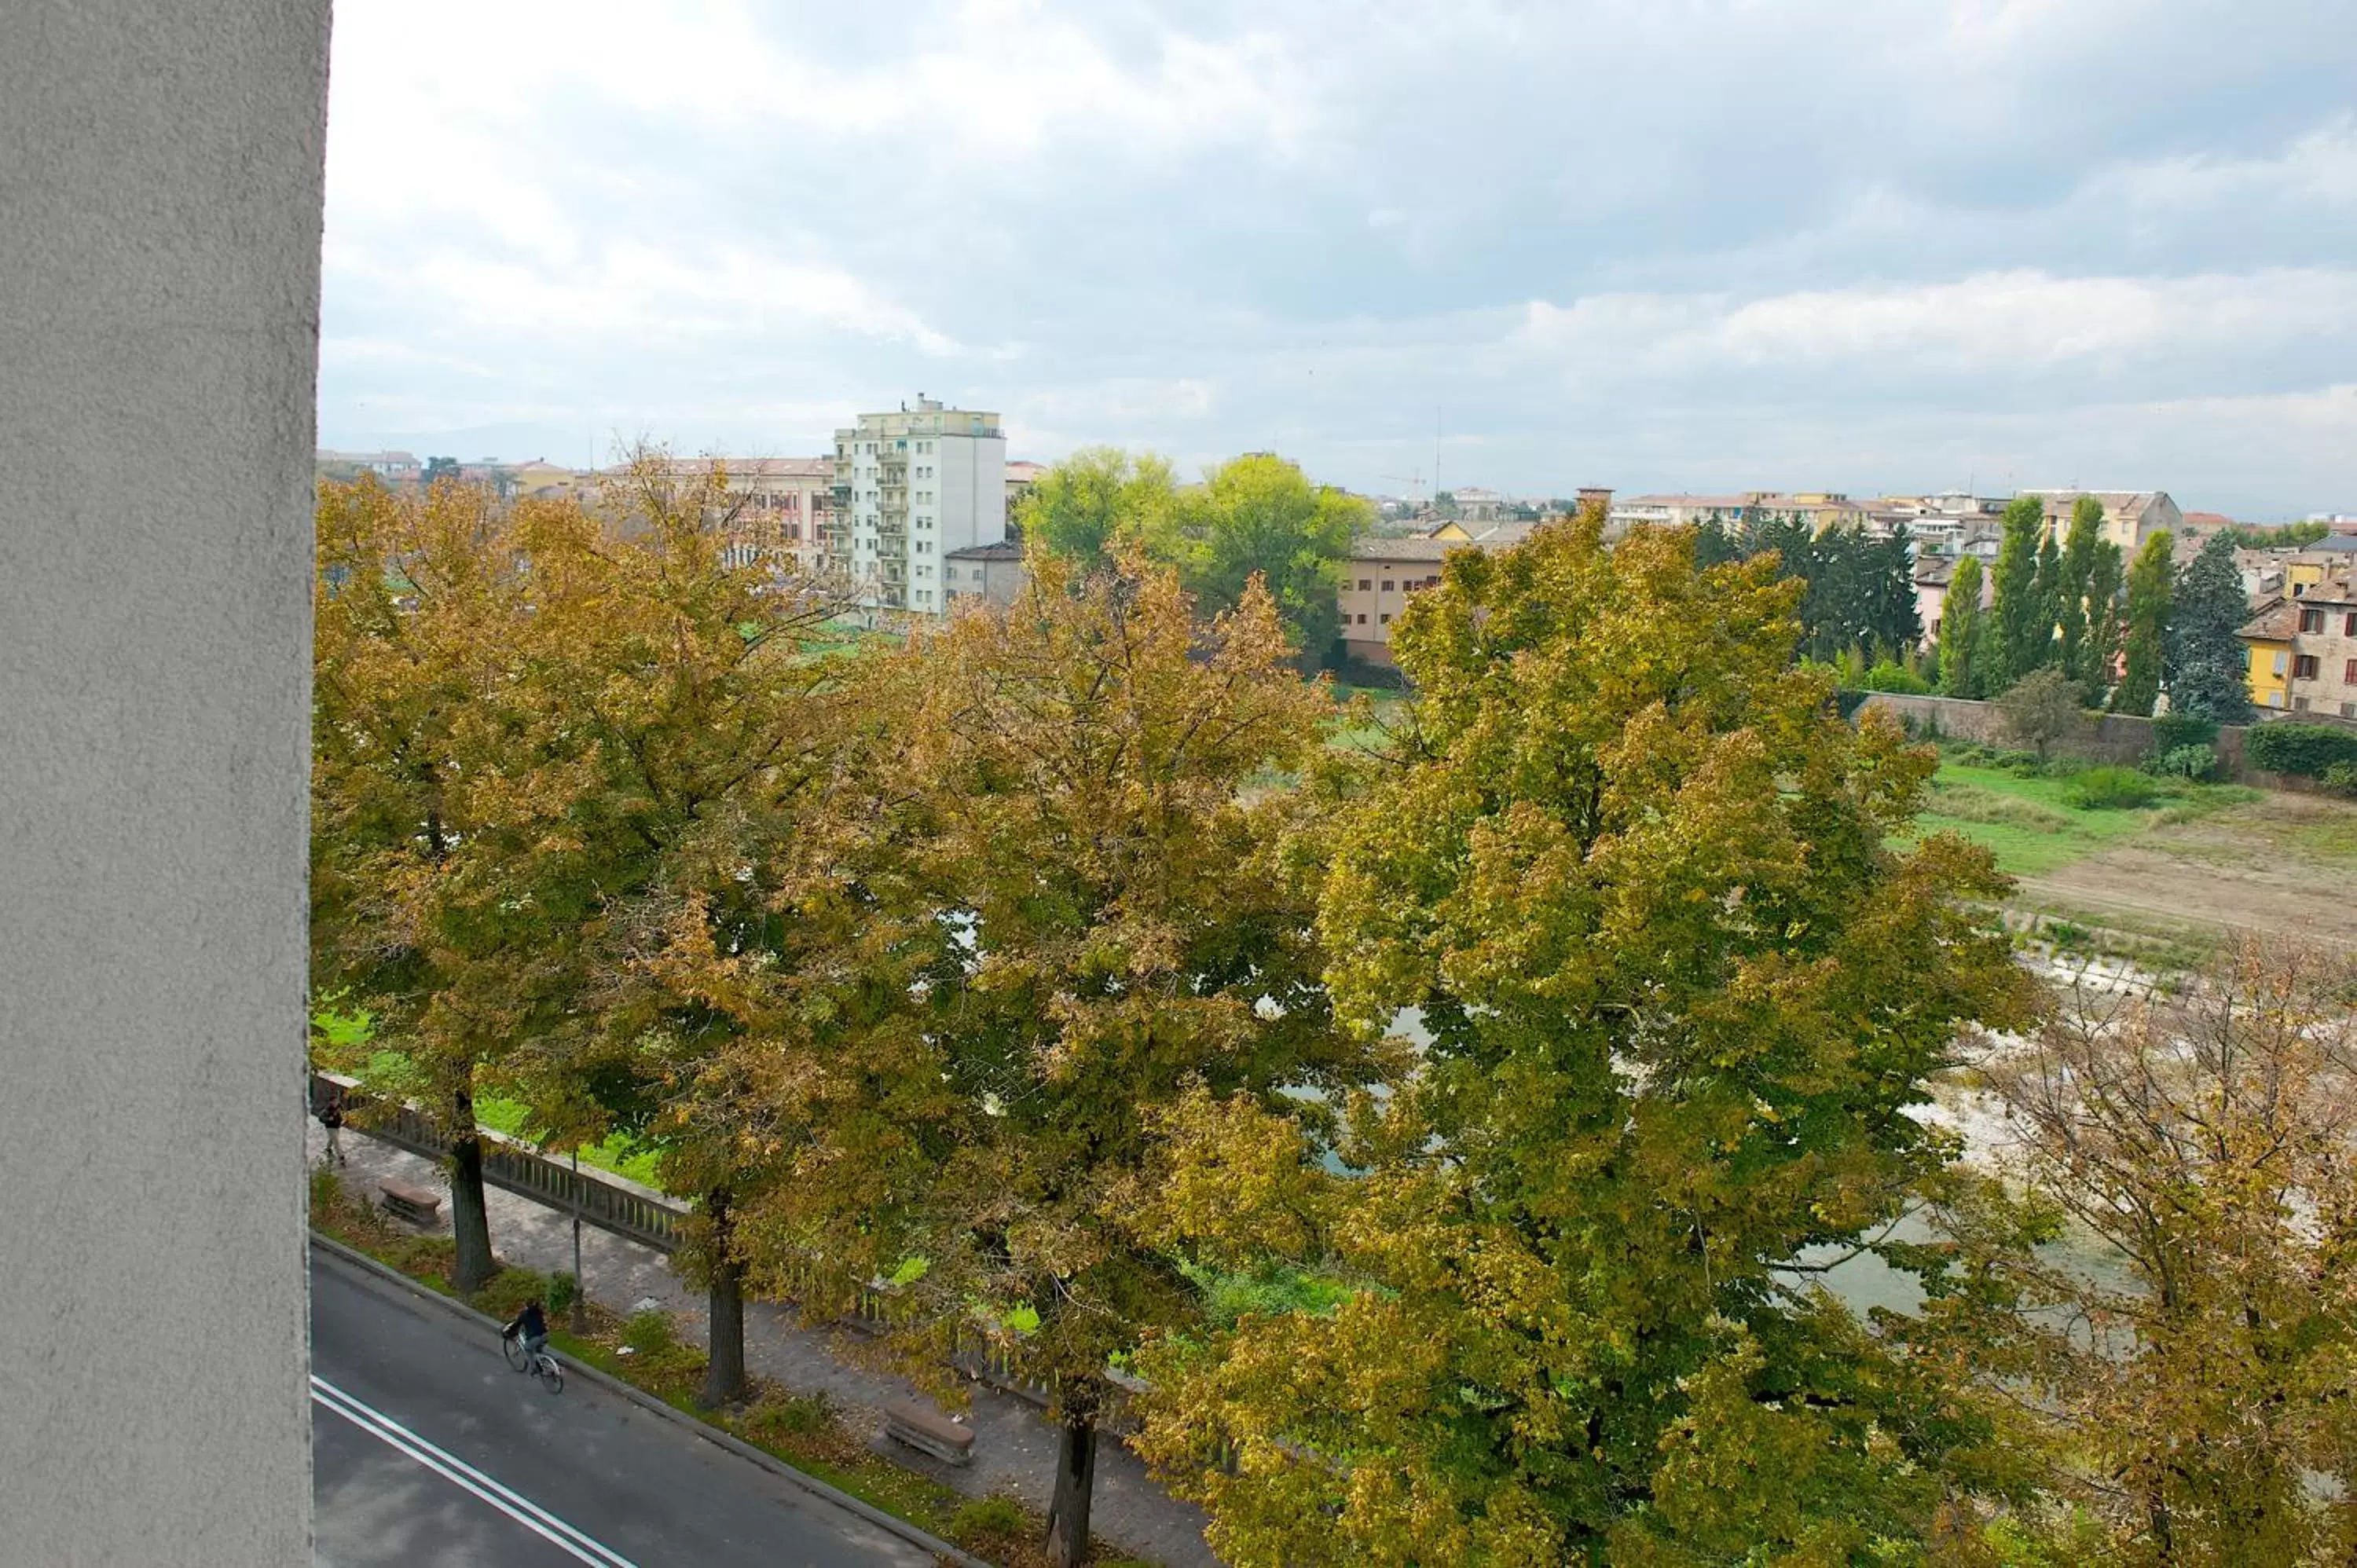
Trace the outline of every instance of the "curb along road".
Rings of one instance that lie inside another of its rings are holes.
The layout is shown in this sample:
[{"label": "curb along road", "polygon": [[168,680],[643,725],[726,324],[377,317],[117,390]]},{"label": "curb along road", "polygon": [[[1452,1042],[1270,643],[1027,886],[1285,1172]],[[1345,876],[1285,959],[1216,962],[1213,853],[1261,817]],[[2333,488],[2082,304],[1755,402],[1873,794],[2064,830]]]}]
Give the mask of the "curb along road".
[{"label": "curb along road", "polygon": [[[986,1561],[783,1462],[725,1431],[687,1415],[669,1404],[575,1358],[565,1358],[565,1369],[568,1380],[580,1380],[597,1386],[815,1496],[962,1568],[996,1568]],[[309,1237],[312,1248],[497,1335],[500,1324],[463,1302],[440,1294],[356,1250],[313,1230]]]}]

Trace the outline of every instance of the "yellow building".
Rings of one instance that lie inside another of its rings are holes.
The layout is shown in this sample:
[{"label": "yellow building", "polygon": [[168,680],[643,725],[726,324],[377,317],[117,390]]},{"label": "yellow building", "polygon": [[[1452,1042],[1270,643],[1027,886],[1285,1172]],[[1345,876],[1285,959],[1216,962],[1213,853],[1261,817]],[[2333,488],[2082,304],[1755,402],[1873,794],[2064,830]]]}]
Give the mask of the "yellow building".
[{"label": "yellow building", "polygon": [[2247,677],[2251,703],[2262,711],[2283,711],[2287,705],[2288,676],[2294,648],[2292,627],[2297,626],[2298,607],[2277,598],[2238,632],[2247,653]]},{"label": "yellow building", "polygon": [[2303,713],[2357,719],[2357,574],[2346,564],[2323,573],[2297,592],[2271,596],[2238,632],[2247,650],[2247,679],[2253,704],[2263,711]]}]

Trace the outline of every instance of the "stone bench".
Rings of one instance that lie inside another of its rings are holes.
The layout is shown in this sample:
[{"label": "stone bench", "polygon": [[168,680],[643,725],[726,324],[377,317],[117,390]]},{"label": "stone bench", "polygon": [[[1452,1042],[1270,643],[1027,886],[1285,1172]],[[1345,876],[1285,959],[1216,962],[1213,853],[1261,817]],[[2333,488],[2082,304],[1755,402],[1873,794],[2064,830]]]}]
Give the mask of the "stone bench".
[{"label": "stone bench", "polygon": [[949,1464],[962,1466],[970,1462],[974,1435],[972,1429],[920,1403],[898,1400],[883,1406],[885,1436]]},{"label": "stone bench", "polygon": [[378,1183],[383,1208],[397,1217],[421,1226],[437,1225],[441,1199],[438,1195],[387,1177]]}]

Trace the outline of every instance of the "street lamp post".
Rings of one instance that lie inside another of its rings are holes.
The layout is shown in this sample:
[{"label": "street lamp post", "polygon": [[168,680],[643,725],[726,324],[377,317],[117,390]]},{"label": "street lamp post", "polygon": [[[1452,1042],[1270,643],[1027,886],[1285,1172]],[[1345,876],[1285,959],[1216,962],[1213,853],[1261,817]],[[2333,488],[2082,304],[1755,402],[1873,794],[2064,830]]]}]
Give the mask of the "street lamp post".
[{"label": "street lamp post", "polygon": [[570,1310],[571,1330],[577,1336],[585,1331],[585,1291],[582,1272],[582,1222],[579,1211],[578,1150],[577,1145],[570,1152],[573,1174],[572,1209],[573,1276],[574,1288]]}]

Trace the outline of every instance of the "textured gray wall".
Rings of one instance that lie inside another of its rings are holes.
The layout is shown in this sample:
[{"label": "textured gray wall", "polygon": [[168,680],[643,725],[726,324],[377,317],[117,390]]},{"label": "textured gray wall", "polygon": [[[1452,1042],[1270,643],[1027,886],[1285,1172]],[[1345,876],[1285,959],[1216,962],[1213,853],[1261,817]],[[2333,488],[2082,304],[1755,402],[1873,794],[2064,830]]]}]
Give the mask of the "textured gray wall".
[{"label": "textured gray wall", "polygon": [[301,1099],[310,520],[328,0],[0,0],[0,1562],[296,1565],[311,1558]]}]

